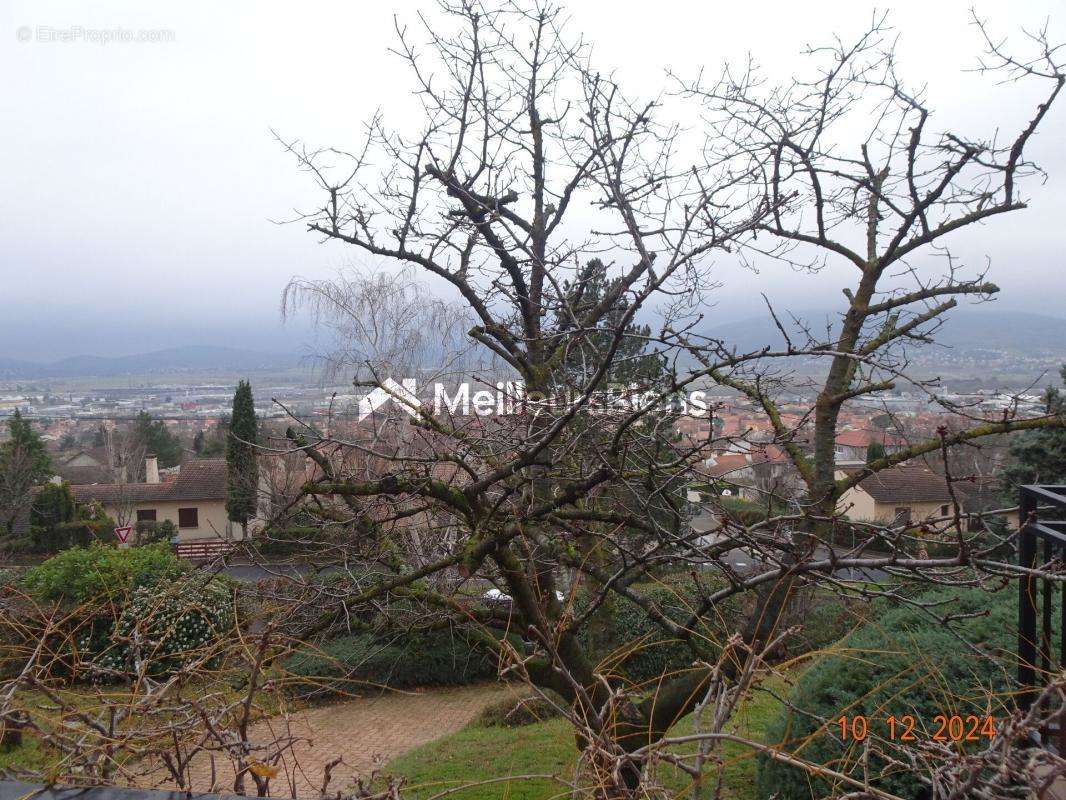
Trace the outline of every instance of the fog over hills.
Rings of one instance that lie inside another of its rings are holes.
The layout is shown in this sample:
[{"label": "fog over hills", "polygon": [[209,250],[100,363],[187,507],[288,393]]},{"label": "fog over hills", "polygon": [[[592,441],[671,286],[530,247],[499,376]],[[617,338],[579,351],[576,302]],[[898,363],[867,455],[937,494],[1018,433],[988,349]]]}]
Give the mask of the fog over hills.
[{"label": "fog over hills", "polygon": [[[123,356],[79,355],[51,361],[37,361],[0,357],[0,379],[15,380],[43,378],[110,377],[155,375],[171,373],[217,371],[253,373],[259,371],[292,369],[308,365],[308,355],[209,345],[188,345]],[[1066,318],[989,308],[968,308],[952,311],[936,337],[938,346],[925,346],[920,349],[923,364],[929,365],[944,364],[995,354],[1002,363],[1011,360],[1066,361]],[[706,332],[743,351],[783,344],[782,336],[767,314],[709,328]],[[832,312],[813,310],[795,315],[820,334],[837,318]],[[799,330],[800,324],[783,316],[782,321],[791,332]]]},{"label": "fog over hills", "polygon": [[253,371],[295,368],[301,364],[302,357],[295,354],[270,353],[220,346],[194,345],[159,350],[141,354],[113,357],[87,355],[75,356],[51,362],[38,362],[0,358],[0,378],[15,379],[92,377],[111,377],[193,371]]},{"label": "fog over hills", "polygon": [[[937,346],[923,346],[923,350],[928,357],[935,359],[937,353],[967,356],[980,352],[994,352],[1026,358],[1066,358],[1066,319],[1052,316],[1013,311],[1002,311],[992,308],[966,308],[951,310],[935,336]],[[770,345],[783,345],[783,339],[770,316],[766,315],[712,327],[706,333],[732,344],[740,351],[747,351]],[[795,313],[795,317],[808,325],[820,338],[831,324],[833,332],[839,329],[838,315],[823,309]],[[791,334],[800,330],[800,324],[786,315],[780,315],[781,322]]]}]

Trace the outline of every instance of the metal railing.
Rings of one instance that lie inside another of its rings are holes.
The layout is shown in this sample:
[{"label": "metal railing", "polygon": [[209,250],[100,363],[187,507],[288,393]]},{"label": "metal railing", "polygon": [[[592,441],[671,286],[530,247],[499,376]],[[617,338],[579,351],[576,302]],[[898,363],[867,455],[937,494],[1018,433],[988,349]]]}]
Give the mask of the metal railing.
[{"label": "metal railing", "polygon": [[[1066,636],[1062,636],[1066,615],[1066,592],[1059,588],[1059,611],[1055,614],[1055,596],[1058,582],[1029,574],[1019,581],[1018,632],[1018,680],[1020,687],[1018,706],[1024,710],[1030,709],[1038,694],[1042,683],[1036,678],[1066,668]],[[1018,550],[1020,566],[1032,569],[1039,563],[1048,565],[1056,559],[1066,562],[1066,485],[1025,485],[1020,487]],[[1060,753],[1066,753],[1066,726],[1061,718],[1055,730],[1041,730],[1041,743],[1050,745],[1053,732],[1057,734],[1057,748]],[[1060,640],[1057,657],[1052,651],[1057,629]]]}]

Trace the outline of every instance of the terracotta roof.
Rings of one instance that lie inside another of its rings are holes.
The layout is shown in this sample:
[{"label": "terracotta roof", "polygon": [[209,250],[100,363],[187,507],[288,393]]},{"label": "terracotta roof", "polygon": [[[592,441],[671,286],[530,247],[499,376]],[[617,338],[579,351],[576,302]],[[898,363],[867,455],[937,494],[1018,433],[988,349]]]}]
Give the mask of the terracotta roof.
[{"label": "terracotta roof", "polygon": [[209,500],[225,500],[227,467],[224,459],[206,459],[185,462],[177,476],[171,480],[155,483],[100,484],[71,486],[76,501],[82,503],[95,500],[105,505],[117,503]]},{"label": "terracotta roof", "polygon": [[769,444],[757,443],[752,446],[750,453],[750,462],[759,464],[766,463],[783,463],[789,460],[784,450],[779,446],[775,444]]},{"label": "terracotta roof", "polygon": [[111,471],[101,466],[80,466],[60,465],[56,471],[59,476],[72,484],[97,484],[106,483],[114,479]]},{"label": "terracotta roof", "polygon": [[949,502],[950,496],[945,478],[920,464],[894,466],[861,480],[859,486],[868,493],[878,502],[887,503],[910,502]]},{"label": "terracotta roof", "polygon": [[707,474],[713,477],[720,477],[734,474],[749,467],[750,464],[746,455],[742,453],[727,453],[717,455],[713,464],[709,465],[706,469]]},{"label": "terracotta roof", "polygon": [[889,446],[898,446],[906,443],[897,436],[881,431],[857,430],[840,430],[835,439],[835,443],[840,446],[855,447],[866,447],[872,442],[877,442]]},{"label": "terracotta roof", "polygon": [[83,448],[69,454],[61,460],[63,464],[68,464],[75,459],[85,456],[93,460],[98,464],[105,467],[110,461],[106,446],[96,446],[91,448]]}]

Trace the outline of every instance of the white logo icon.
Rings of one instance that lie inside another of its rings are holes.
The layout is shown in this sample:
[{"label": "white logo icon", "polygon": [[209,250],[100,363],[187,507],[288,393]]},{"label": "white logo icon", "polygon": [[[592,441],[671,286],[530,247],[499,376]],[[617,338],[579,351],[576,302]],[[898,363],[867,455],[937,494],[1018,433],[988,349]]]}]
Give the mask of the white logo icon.
[{"label": "white logo icon", "polygon": [[412,416],[417,416],[421,403],[416,395],[416,379],[404,379],[401,385],[392,378],[388,378],[359,401],[358,420],[362,420],[389,401],[394,400],[398,401],[398,406]]}]

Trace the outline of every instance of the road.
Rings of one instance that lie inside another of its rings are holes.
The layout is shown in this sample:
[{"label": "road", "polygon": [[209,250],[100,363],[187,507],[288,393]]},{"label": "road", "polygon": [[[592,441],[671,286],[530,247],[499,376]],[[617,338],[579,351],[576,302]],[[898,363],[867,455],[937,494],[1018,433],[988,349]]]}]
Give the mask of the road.
[{"label": "road", "polygon": [[[235,580],[246,583],[254,583],[260,580],[265,580],[278,577],[293,577],[313,572],[313,566],[289,563],[275,564],[259,564],[237,563],[227,565],[220,571]],[[204,568],[211,569],[212,565],[208,564]]]},{"label": "road", "polygon": [[[314,566],[286,562],[277,564],[255,564],[243,563],[226,565],[223,572],[238,581],[250,583],[281,576],[294,576],[313,573]],[[725,553],[721,559],[741,576],[761,569],[767,562],[746,548],[736,548]],[[706,546],[715,544],[720,538],[716,531],[719,526],[717,517],[712,514],[701,514],[693,519],[691,523],[694,531],[701,534],[701,543]],[[837,577],[845,580],[878,582],[887,578],[888,574],[880,569],[842,568],[834,573]],[[829,549],[823,546],[817,546],[813,555],[815,561],[829,558]]]},{"label": "road", "polygon": [[[721,559],[740,575],[757,571],[766,565],[767,561],[747,548],[738,548],[727,551]],[[719,526],[717,517],[711,514],[704,514],[693,518],[692,523],[693,531],[702,534],[700,543],[704,546],[712,546],[721,540],[721,536],[715,532]],[[887,579],[888,575],[883,569],[862,569],[849,567],[836,570],[833,575],[843,580],[877,582]],[[829,559],[829,549],[819,544],[815,549],[811,560]]]}]

